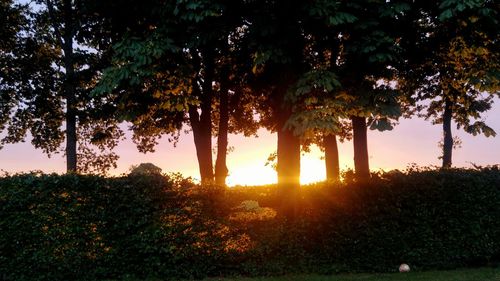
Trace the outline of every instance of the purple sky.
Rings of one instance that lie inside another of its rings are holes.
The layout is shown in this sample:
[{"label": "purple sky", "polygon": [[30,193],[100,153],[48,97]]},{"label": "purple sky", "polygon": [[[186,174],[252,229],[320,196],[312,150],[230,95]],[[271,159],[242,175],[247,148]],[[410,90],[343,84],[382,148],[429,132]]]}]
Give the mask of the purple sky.
[{"label": "purple sky", "polygon": [[[410,120],[402,119],[397,127],[392,131],[383,132],[369,131],[368,136],[370,161],[371,169],[376,170],[404,169],[408,164],[413,163],[420,165],[440,165],[438,142],[441,138],[441,125],[433,125],[428,121],[415,118]],[[258,138],[245,138],[241,136],[230,136],[230,146],[236,147],[228,156],[228,166],[230,173],[228,180],[228,185],[243,184],[262,184],[276,182],[276,174],[272,168],[264,166],[267,158],[276,148],[276,136],[261,129]],[[110,173],[119,174],[127,172],[131,166],[144,162],[150,162],[162,168],[164,172],[180,172],[186,176],[198,178],[197,164],[192,135],[184,135],[176,148],[164,140],[157,147],[156,152],[151,154],[144,154],[137,152],[134,144],[128,139],[120,144],[116,151],[120,156],[117,169]],[[29,142],[5,146],[0,152],[0,169],[10,173],[34,170],[41,170],[45,172],[63,172],[65,167],[65,161],[61,154],[52,156],[49,160],[40,150],[33,149]],[[453,158],[453,166],[464,167],[471,167],[471,163],[481,165],[500,164],[500,136],[487,138],[483,136],[472,136],[454,129],[453,133],[462,139],[462,147],[454,151]],[[325,171],[320,151],[315,149],[302,157],[302,171],[301,182],[306,183],[325,179]],[[500,135],[500,100],[497,99],[492,109],[484,115],[484,120]],[[347,142],[339,145],[341,168],[351,168],[353,164],[352,142]]]}]

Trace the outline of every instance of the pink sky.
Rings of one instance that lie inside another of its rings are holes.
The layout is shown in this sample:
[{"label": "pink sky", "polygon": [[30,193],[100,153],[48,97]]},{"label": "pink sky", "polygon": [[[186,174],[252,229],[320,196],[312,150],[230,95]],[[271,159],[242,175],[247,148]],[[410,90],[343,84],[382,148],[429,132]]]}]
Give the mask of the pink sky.
[{"label": "pink sky", "polygon": [[[394,130],[385,132],[369,131],[368,135],[370,164],[372,170],[384,169],[389,170],[398,168],[403,170],[409,163],[415,163],[419,165],[440,165],[438,142],[441,138],[441,125],[433,125],[428,121],[415,118],[410,120],[401,119],[399,124]],[[261,129],[258,138],[246,138],[242,136],[230,136],[230,146],[236,147],[228,156],[228,166],[230,173],[228,180],[229,185],[239,184],[243,185],[262,184],[276,182],[276,173],[272,168],[264,165],[269,154],[276,150],[276,136]],[[197,161],[193,141],[191,135],[183,135],[176,148],[166,141],[162,141],[157,147],[155,153],[146,154],[138,153],[130,138],[120,144],[116,151],[120,156],[118,167],[110,173],[116,175],[127,172],[130,166],[145,162],[150,162],[162,168],[164,172],[180,172],[185,176],[198,177]],[[0,169],[10,173],[15,172],[24,172],[32,170],[40,170],[46,172],[63,172],[65,168],[65,161],[62,155],[55,155],[49,159],[39,150],[35,150],[29,142],[5,146],[0,152]],[[500,164],[500,136],[487,138],[483,136],[471,136],[454,128],[454,134],[460,137],[462,141],[462,147],[454,151],[453,158],[453,166],[464,167],[471,167],[471,163],[482,165]],[[303,155],[301,162],[301,182],[306,183],[323,180],[325,176],[325,168],[318,149],[314,149],[311,153]],[[484,120],[500,135],[500,100],[497,99],[492,109],[484,115]],[[339,145],[341,169],[351,168],[353,164],[352,142],[346,142]]]}]

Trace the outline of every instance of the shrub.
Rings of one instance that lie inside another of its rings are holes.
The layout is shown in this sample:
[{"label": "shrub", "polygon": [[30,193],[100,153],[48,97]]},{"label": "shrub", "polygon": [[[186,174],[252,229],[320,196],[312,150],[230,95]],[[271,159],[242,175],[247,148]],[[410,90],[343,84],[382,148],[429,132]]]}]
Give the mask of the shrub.
[{"label": "shrub", "polygon": [[311,263],[318,265],[323,264],[322,270],[333,264],[335,270],[362,271],[381,271],[394,270],[403,262],[412,264],[415,269],[432,268],[452,268],[456,267],[484,265],[499,257],[500,249],[500,185],[500,172],[495,169],[471,170],[458,169],[450,170],[411,170],[406,173],[386,173],[364,186],[353,185],[335,189],[327,186],[310,189],[306,195],[303,217],[308,229],[306,246],[314,259]]},{"label": "shrub", "polygon": [[164,279],[184,277],[203,276],[217,263],[215,247],[206,249],[201,246],[208,244],[222,244],[215,235],[206,231],[217,227],[213,220],[204,219],[201,205],[189,198],[188,191],[194,185],[176,175],[168,178],[158,174],[143,175],[135,174],[125,177],[106,179],[98,176],[26,174],[0,178],[0,275],[3,280],[91,280],[135,276],[139,278],[158,277]]},{"label": "shrub", "polygon": [[400,263],[408,263],[413,269],[444,268],[485,265],[500,261],[500,174],[498,166],[471,170],[459,169],[436,170],[432,169],[411,169],[405,172],[378,173],[369,183],[320,183],[301,188],[296,216],[292,221],[275,213],[281,203],[275,186],[228,189],[216,186],[197,186],[177,174],[166,176],[156,173],[134,173],[126,177],[104,178],[99,176],[26,174],[0,177],[0,280],[98,280],[128,278],[156,278],[161,280],[230,275],[269,275],[289,273],[329,273],[343,271],[396,271]]}]

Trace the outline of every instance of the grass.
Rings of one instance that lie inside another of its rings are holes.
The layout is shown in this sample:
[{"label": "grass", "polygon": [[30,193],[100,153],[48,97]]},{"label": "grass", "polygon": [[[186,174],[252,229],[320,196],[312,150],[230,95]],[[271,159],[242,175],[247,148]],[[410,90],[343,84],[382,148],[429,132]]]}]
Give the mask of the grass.
[{"label": "grass", "polygon": [[444,271],[430,271],[420,272],[398,273],[372,274],[344,274],[324,276],[320,275],[299,275],[291,276],[271,277],[249,278],[213,278],[205,279],[205,281],[228,281],[232,280],[239,281],[300,281],[304,280],[311,281],[500,281],[500,268],[479,268],[477,269],[464,269]]}]

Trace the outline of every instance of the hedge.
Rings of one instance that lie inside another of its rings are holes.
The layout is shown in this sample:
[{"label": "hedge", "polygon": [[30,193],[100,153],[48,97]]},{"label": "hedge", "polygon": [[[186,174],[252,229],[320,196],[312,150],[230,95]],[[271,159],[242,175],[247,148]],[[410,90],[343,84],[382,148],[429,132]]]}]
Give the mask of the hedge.
[{"label": "hedge", "polygon": [[[202,204],[187,192],[191,184],[185,180],[154,175],[142,175],[108,179],[96,176],[26,174],[0,178],[0,280],[95,280],[133,276],[144,278],[158,276],[165,278],[193,277],[209,273],[212,266],[217,263],[217,241],[210,241],[214,235],[199,236],[214,222],[203,218]],[[210,251],[199,248],[202,242],[213,246]]]},{"label": "hedge", "polygon": [[[321,183],[301,188],[298,216],[292,221],[273,214],[280,201],[274,186],[228,189],[212,186],[197,186],[176,174],[168,176],[140,174],[114,178],[77,175],[20,174],[0,178],[0,280],[99,280],[131,278],[156,278],[160,280],[235,275],[272,275],[288,273],[321,273],[367,271],[395,271],[400,263],[408,263],[414,269],[436,269],[488,265],[500,262],[500,172],[497,166],[479,169],[416,169],[400,172],[379,173],[368,183],[361,185],[354,183]],[[263,209],[243,210],[239,206],[243,200],[257,200]]]}]

